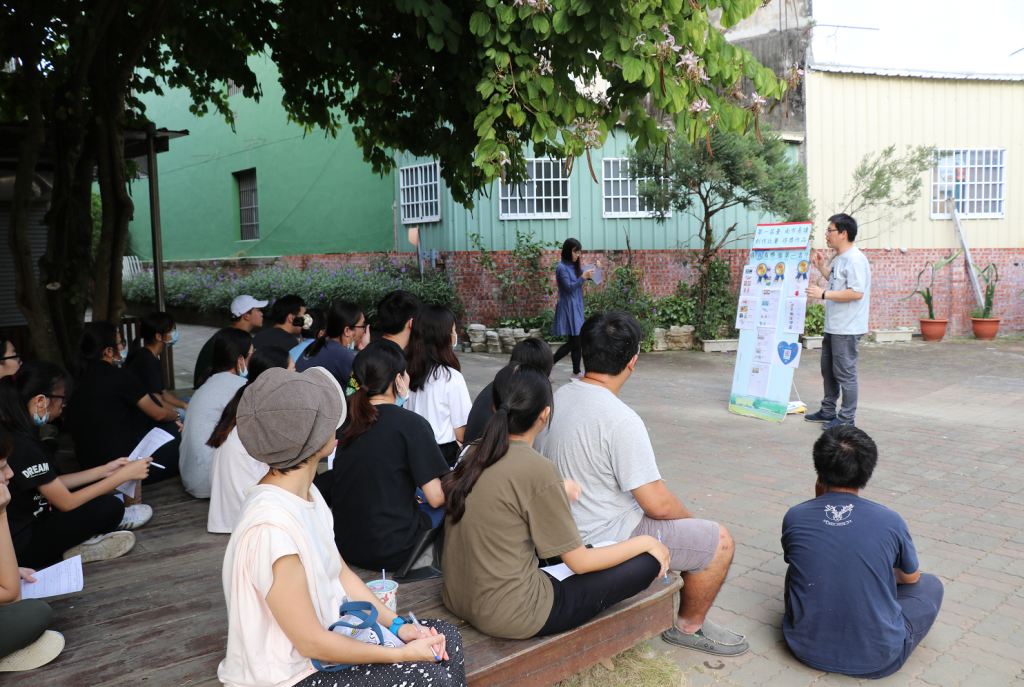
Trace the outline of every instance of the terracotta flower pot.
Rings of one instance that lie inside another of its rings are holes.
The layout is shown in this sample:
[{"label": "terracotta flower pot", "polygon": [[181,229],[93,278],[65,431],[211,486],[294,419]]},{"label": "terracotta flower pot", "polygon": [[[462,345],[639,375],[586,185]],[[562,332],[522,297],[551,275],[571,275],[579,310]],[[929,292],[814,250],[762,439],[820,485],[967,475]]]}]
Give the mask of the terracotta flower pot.
[{"label": "terracotta flower pot", "polygon": [[978,340],[989,341],[994,339],[998,331],[1001,318],[975,318],[971,318],[973,332]]},{"label": "terracotta flower pot", "polygon": [[927,342],[938,342],[942,340],[946,332],[948,322],[948,318],[941,318],[931,319],[921,318],[919,319],[923,340]]}]

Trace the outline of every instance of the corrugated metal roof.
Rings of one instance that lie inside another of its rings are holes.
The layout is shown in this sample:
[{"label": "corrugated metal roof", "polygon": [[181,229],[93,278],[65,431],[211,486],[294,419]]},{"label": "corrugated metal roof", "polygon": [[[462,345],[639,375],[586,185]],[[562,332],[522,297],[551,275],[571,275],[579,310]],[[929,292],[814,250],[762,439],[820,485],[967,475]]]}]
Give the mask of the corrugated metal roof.
[{"label": "corrugated metal roof", "polygon": [[819,64],[811,62],[810,67],[811,71],[863,74],[885,76],[942,79],[979,80],[990,81],[1024,81],[1024,74],[986,74],[959,72],[947,72],[904,69],[887,69],[868,67],[861,67],[845,65]]}]

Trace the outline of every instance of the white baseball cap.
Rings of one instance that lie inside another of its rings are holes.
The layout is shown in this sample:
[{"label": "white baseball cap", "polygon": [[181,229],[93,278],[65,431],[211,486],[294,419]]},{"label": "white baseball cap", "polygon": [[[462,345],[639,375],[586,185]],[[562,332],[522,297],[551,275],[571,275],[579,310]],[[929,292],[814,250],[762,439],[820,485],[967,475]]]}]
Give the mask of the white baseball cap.
[{"label": "white baseball cap", "polygon": [[230,310],[233,317],[240,317],[254,308],[261,308],[267,305],[269,301],[260,301],[249,295],[242,295],[235,298],[231,303]]}]

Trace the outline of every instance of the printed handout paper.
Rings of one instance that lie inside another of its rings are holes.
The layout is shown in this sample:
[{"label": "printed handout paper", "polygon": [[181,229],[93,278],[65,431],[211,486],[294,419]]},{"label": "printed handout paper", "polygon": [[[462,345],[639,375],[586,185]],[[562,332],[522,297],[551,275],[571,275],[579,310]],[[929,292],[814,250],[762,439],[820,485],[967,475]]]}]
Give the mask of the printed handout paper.
[{"label": "printed handout paper", "polygon": [[31,583],[21,580],[21,595],[23,599],[44,598],[83,591],[84,581],[81,555],[78,555],[37,572],[33,575],[37,582]]},{"label": "printed handout paper", "polygon": [[771,364],[772,360],[772,350],[775,345],[775,333],[774,328],[766,327],[758,327],[756,334],[753,360],[757,363]]},{"label": "printed handout paper", "polygon": [[776,327],[779,314],[781,296],[782,290],[778,288],[761,287],[760,291],[758,317],[758,327],[769,327],[773,329]]},{"label": "printed handout paper", "polygon": [[740,290],[740,297],[756,297],[757,293],[755,286],[755,269],[751,264],[744,267]]},{"label": "printed handout paper", "polygon": [[748,386],[747,395],[762,398],[766,397],[771,366],[770,364],[759,363],[755,362],[751,369]]},{"label": "printed handout paper", "polygon": [[795,333],[799,334],[803,333],[805,326],[806,298],[787,298],[784,316],[784,331],[787,333]]},{"label": "printed handout paper", "polygon": [[[161,447],[174,439],[173,435],[159,428],[153,428],[142,440],[132,452],[128,458],[129,462],[145,457],[151,457]],[[136,492],[136,486],[139,480],[131,480],[118,486],[117,490],[129,497],[134,497]]]},{"label": "printed handout paper", "polygon": [[757,315],[758,309],[758,301],[756,297],[744,297],[740,296],[739,300],[735,325],[735,329],[752,329],[756,328]]}]

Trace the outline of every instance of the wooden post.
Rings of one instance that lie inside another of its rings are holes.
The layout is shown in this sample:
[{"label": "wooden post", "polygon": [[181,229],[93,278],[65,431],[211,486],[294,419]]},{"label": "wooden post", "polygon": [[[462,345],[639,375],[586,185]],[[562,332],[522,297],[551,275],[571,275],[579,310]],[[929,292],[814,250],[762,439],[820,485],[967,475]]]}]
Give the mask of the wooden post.
[{"label": "wooden post", "polygon": [[[156,143],[156,128],[154,122],[148,122],[145,126],[147,141],[148,174],[154,278],[155,292],[157,308],[161,312],[166,312],[163,265],[160,208]],[[173,390],[175,387],[173,361],[173,347],[167,346],[161,358],[165,388]]]},{"label": "wooden post", "polygon": [[984,299],[982,295],[975,268],[969,250],[954,199],[947,198],[947,204],[950,209],[951,215],[964,252],[969,280],[971,284],[977,308],[984,307]]}]

